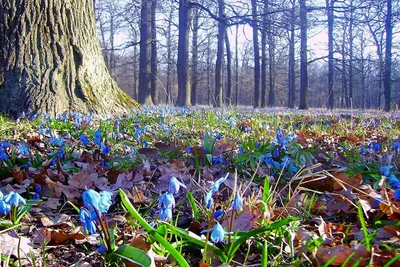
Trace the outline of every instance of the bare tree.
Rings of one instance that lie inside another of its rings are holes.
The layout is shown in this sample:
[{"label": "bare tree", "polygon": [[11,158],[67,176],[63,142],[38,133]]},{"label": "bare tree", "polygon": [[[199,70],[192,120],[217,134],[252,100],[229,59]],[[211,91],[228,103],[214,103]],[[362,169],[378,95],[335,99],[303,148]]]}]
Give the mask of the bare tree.
[{"label": "bare tree", "polygon": [[141,12],[140,33],[141,38],[140,41],[140,49],[139,72],[139,102],[142,104],[153,105],[151,94],[151,54],[152,42],[151,23],[152,19],[151,12],[152,0],[142,0]]},{"label": "bare tree", "polygon": [[258,37],[258,33],[259,29],[258,30],[257,14],[258,16],[257,9],[257,4],[256,0],[251,0],[252,8],[252,20],[251,25],[253,29],[253,39],[254,61],[254,97],[253,108],[257,108],[261,106],[260,90],[260,57]]},{"label": "bare tree", "polygon": [[391,107],[391,76],[392,54],[392,37],[393,39],[392,32],[392,0],[387,0],[386,21],[385,25],[386,33],[386,39],[385,62],[384,84],[385,94],[385,105],[384,110],[386,111],[390,111]]},{"label": "bare tree", "polygon": [[214,107],[221,107],[223,103],[222,94],[222,64],[224,53],[225,29],[225,23],[223,19],[225,15],[224,12],[225,5],[224,0],[218,0],[218,12],[219,18],[223,18],[218,22],[218,41],[217,56],[215,68],[215,96]]},{"label": "bare tree", "polygon": [[307,96],[308,84],[307,61],[307,11],[306,0],[299,0],[300,8],[300,30],[301,34],[300,57],[300,100],[299,109],[307,109]]}]

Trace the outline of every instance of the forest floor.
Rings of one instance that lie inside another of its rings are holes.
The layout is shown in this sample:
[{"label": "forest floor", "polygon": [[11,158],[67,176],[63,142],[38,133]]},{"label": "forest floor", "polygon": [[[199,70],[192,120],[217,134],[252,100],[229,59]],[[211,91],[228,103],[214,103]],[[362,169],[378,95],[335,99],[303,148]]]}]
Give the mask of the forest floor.
[{"label": "forest floor", "polygon": [[45,114],[29,119],[23,114],[16,121],[0,116],[0,266],[148,266],[400,266],[400,113],[364,112],[345,110],[330,112],[325,110],[297,111],[282,109],[267,110],[149,107],[120,116],[68,113],[54,118]]}]

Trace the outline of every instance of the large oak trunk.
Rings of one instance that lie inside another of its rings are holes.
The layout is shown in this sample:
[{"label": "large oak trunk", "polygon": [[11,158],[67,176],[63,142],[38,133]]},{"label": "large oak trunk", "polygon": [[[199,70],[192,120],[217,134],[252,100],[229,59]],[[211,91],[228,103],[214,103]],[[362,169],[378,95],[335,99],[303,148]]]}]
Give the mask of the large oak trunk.
[{"label": "large oak trunk", "polygon": [[0,2],[0,110],[15,114],[23,111],[44,111],[54,114],[70,110],[101,113],[122,111],[137,106],[136,102],[120,89],[110,76],[102,57],[95,27],[93,0],[48,0],[44,1],[34,0],[10,0]]}]

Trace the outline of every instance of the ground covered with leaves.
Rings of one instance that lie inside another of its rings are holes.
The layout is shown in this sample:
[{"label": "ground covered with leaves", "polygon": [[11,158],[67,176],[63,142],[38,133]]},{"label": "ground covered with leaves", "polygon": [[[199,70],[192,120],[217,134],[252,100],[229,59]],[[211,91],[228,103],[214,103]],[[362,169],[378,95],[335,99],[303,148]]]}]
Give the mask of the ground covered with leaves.
[{"label": "ground covered with leaves", "polygon": [[369,113],[361,114],[316,112],[294,113],[276,110],[272,112],[237,110],[222,110],[175,108],[169,107],[146,108],[119,116],[67,113],[54,118],[45,114],[28,118],[23,113],[16,121],[0,116],[0,242],[1,266],[280,266],[400,266],[399,238],[400,234],[400,157],[400,114]]}]

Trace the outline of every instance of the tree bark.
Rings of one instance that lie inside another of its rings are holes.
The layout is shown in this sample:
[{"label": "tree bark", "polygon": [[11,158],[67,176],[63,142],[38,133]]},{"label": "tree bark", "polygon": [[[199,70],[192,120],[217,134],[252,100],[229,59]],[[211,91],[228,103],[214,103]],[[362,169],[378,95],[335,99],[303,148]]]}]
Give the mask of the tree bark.
[{"label": "tree bark", "polygon": [[102,56],[95,26],[93,0],[73,0],[66,2],[59,0],[53,0],[41,1],[37,0],[25,1],[10,0],[0,2],[0,109],[13,115],[23,111],[31,112],[36,111],[45,111],[52,114],[56,114],[71,110],[83,112],[96,112],[100,113],[120,111],[137,106],[136,102],[125,93],[120,90],[109,74]]},{"label": "tree bark", "polygon": [[167,105],[171,104],[172,100],[172,73],[173,67],[172,46],[172,33],[171,35],[172,30],[173,10],[174,10],[173,1],[174,0],[170,0],[170,8],[168,16],[168,21],[166,37],[167,51],[167,74],[166,103]]},{"label": "tree bark", "polygon": [[226,30],[225,35],[225,40],[227,59],[227,66],[226,68],[227,72],[227,76],[226,95],[226,100],[225,102],[226,106],[230,107],[232,104],[232,54],[229,41],[229,38]]},{"label": "tree bark", "polygon": [[354,39],[353,27],[354,21],[354,13],[353,0],[350,0],[350,10],[349,31],[349,89],[348,100],[349,106],[347,108],[352,107],[353,99],[353,90],[354,84],[353,69],[354,53],[353,49]]},{"label": "tree bark", "polygon": [[159,101],[159,92],[157,86],[158,65],[157,46],[157,35],[156,18],[157,0],[152,0],[151,5],[151,40],[151,77],[150,75],[151,81],[151,85],[152,101],[154,105],[158,105]]},{"label": "tree bark", "polygon": [[[225,24],[223,21],[219,21],[218,24],[218,35],[217,52],[217,56],[215,70],[215,98],[214,107],[221,107],[223,103],[222,94],[222,64],[224,53],[225,30]],[[224,0],[218,0],[218,13],[220,18],[224,18]]]},{"label": "tree bark", "polygon": [[271,21],[269,21],[268,26],[268,48],[269,60],[268,58],[269,64],[269,87],[268,102],[268,106],[271,107],[275,106],[275,81],[276,77],[275,72],[275,37],[274,39],[272,28]]},{"label": "tree bark", "polygon": [[[266,107],[267,84],[267,31],[264,29],[267,29],[268,19],[267,15],[263,15],[263,26],[264,30],[262,31],[261,32],[261,106],[262,108]],[[264,13],[267,13],[268,9],[268,0],[264,2]]]},{"label": "tree bark", "polygon": [[238,104],[239,85],[239,62],[238,49],[239,51],[238,44],[238,37],[239,25],[236,25],[236,29],[235,48],[235,105],[237,108]]},{"label": "tree bark", "polygon": [[334,55],[333,44],[334,14],[334,6],[335,0],[326,0],[327,13],[328,25],[328,109],[332,110],[334,107],[334,93],[333,89],[334,83]]},{"label": "tree bark", "polygon": [[257,12],[257,4],[256,0],[251,0],[252,8],[252,16],[253,38],[254,60],[254,97],[253,108],[257,108],[261,106],[260,90],[260,55],[258,39],[258,33]]},{"label": "tree bark", "polygon": [[198,38],[200,9],[195,8],[192,12],[193,12],[193,25],[192,46],[192,63],[191,88],[191,105],[194,106],[197,104],[197,95],[198,73]]},{"label": "tree bark", "polygon": [[294,108],[295,102],[295,21],[296,19],[295,14],[296,0],[292,0],[291,16],[290,27],[289,53],[289,60],[288,81],[288,88],[289,86],[288,93],[288,107],[290,108]]},{"label": "tree bark", "polygon": [[149,105],[153,105],[151,94],[151,46],[152,42],[151,25],[151,0],[142,0],[141,13],[140,33],[141,37],[140,42],[140,48],[139,71],[139,103]]},{"label": "tree bark", "polygon": [[190,18],[190,11],[189,4],[188,0],[179,0],[179,29],[178,52],[177,68],[178,78],[178,93],[177,106],[190,106],[190,91],[189,70],[189,66],[188,62],[189,58],[189,42],[190,24],[189,26]]},{"label": "tree bark", "polygon": [[300,102],[299,109],[307,109],[307,98],[308,84],[307,61],[307,17],[306,0],[299,0],[300,6],[300,29],[301,33],[300,56]]},{"label": "tree bark", "polygon": [[385,95],[385,105],[384,110],[386,111],[390,111],[391,107],[391,67],[392,61],[391,63],[392,51],[392,16],[392,0],[387,0],[386,21],[385,20],[386,40],[385,63],[384,83]]}]

